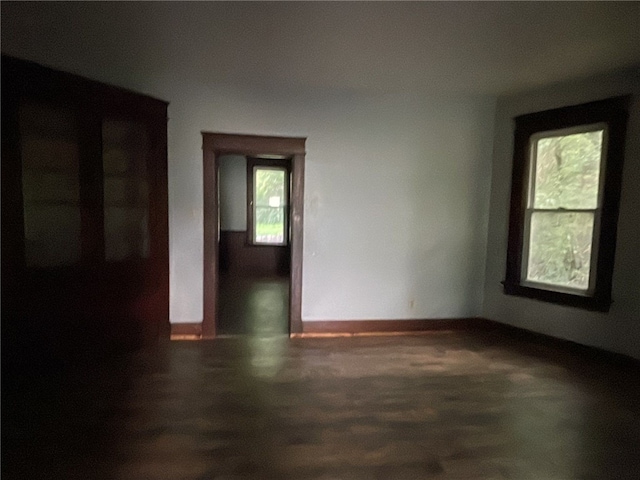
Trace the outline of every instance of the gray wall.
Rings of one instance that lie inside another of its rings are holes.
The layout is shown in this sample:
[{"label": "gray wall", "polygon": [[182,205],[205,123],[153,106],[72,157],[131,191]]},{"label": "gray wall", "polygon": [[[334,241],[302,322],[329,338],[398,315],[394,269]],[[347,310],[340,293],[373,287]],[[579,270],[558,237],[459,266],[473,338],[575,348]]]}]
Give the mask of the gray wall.
[{"label": "gray wall", "polygon": [[[640,123],[640,71],[636,70],[552,87],[499,99],[496,114],[490,213],[483,315],[488,318],[538,332],[640,358]],[[634,94],[628,127],[618,230],[618,236],[612,293],[614,302],[609,313],[590,312],[503,294],[501,283],[505,274],[513,136],[512,118],[521,114],[586,102],[629,93]]]},{"label": "gray wall", "polygon": [[218,159],[219,171],[219,198],[220,220],[220,229],[223,231],[246,231],[247,227],[247,163],[245,157],[236,155],[223,155]]}]

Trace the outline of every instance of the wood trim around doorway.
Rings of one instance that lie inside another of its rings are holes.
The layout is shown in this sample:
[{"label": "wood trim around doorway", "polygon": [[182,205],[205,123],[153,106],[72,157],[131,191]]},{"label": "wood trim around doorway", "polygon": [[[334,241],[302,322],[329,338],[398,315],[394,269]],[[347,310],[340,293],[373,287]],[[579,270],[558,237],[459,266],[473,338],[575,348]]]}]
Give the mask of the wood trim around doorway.
[{"label": "wood trim around doorway", "polygon": [[301,307],[302,289],[304,187],[305,137],[275,137],[203,132],[203,213],[204,217],[203,250],[203,311],[202,338],[214,338],[216,334],[216,315],[218,303],[219,229],[218,180],[218,158],[223,155],[239,155],[257,157],[271,155],[278,155],[291,160],[290,220],[291,236],[290,242],[291,248],[289,327],[290,335],[302,333]]}]

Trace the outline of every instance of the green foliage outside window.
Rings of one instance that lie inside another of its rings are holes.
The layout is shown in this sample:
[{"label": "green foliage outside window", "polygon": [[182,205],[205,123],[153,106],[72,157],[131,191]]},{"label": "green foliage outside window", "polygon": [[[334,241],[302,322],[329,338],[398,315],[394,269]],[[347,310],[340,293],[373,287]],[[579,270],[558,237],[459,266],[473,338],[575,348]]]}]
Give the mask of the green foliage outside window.
[{"label": "green foliage outside window", "polygon": [[603,130],[593,131],[561,136],[547,137],[537,140],[534,177],[529,233],[529,253],[526,276],[527,280],[587,290],[589,286],[594,223],[598,206]]},{"label": "green foliage outside window", "polygon": [[254,186],[254,241],[261,243],[285,243],[285,210],[287,206],[287,177],[285,169],[265,168],[256,168]]}]

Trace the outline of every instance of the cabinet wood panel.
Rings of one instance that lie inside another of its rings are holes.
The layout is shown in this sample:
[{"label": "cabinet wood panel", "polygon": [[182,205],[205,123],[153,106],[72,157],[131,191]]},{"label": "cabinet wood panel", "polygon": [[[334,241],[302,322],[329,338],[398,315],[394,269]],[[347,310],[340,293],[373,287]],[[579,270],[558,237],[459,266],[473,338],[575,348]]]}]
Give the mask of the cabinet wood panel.
[{"label": "cabinet wood panel", "polygon": [[2,296],[3,360],[19,363],[28,359],[67,361],[139,346],[169,335],[168,219],[167,172],[167,102],[3,55],[2,60]]}]

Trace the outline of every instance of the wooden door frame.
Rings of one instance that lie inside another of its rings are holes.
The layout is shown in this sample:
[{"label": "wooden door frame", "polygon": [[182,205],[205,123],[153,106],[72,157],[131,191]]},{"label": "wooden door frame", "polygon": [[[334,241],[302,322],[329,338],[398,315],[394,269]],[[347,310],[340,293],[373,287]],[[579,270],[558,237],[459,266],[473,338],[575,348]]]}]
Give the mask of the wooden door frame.
[{"label": "wooden door frame", "polygon": [[280,155],[291,160],[290,224],[291,232],[290,247],[291,262],[290,274],[289,334],[302,333],[301,307],[302,291],[303,236],[304,180],[305,149],[306,137],[279,137],[202,132],[203,140],[203,228],[203,311],[202,338],[216,338],[216,315],[218,304],[219,230],[218,168],[220,156],[225,155],[261,156],[266,155]]}]

